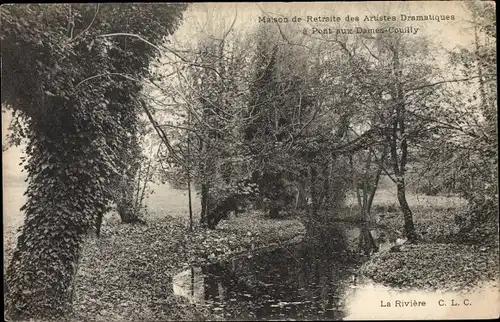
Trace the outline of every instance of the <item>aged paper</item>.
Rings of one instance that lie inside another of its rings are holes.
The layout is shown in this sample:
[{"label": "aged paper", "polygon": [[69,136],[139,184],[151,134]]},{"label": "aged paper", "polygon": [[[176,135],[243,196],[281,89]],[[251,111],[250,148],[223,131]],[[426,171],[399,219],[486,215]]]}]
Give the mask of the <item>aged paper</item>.
[{"label": "aged paper", "polygon": [[[179,156],[186,151],[182,143],[187,136],[187,154],[196,137],[212,139],[210,131],[192,126],[193,139],[183,131],[204,115],[194,101],[212,97],[204,82],[234,73],[234,83],[221,81],[213,86],[229,95],[222,98],[227,109],[215,115],[226,123],[210,123],[210,130],[233,134],[250,124],[257,124],[257,132],[265,127],[253,113],[261,98],[270,94],[277,103],[263,106],[277,110],[271,128],[276,129],[261,136],[262,146],[283,145],[284,149],[276,148],[274,162],[286,170],[302,162],[306,165],[304,187],[293,182],[300,171],[288,176],[293,192],[287,203],[298,209],[302,197],[306,216],[321,201],[314,196],[312,172],[322,156],[294,160],[289,152],[315,135],[338,144],[326,168],[316,177],[329,176],[323,184],[332,190],[336,182],[350,181],[343,207],[356,215],[371,199],[365,226],[338,225],[349,252],[363,257],[363,265],[338,264],[326,255],[313,264],[307,261],[311,230],[303,219],[306,233],[299,238],[305,246],[285,246],[282,240],[274,244],[279,250],[275,253],[254,250],[254,232],[246,231],[238,238],[252,240],[249,252],[239,257],[222,257],[220,267],[178,263],[165,286],[173,296],[211,313],[205,319],[319,320],[388,320],[479,319],[498,318],[500,314],[498,261],[488,261],[487,255],[471,256],[498,250],[498,228],[495,244],[465,244],[450,242],[441,237],[451,233],[439,230],[442,216],[449,216],[450,229],[466,213],[467,205],[455,167],[443,159],[463,156],[458,151],[430,162],[431,150],[439,152],[439,135],[448,131],[460,138],[442,141],[461,147],[462,139],[471,147],[488,122],[488,112],[496,106],[496,68],[492,71],[491,57],[496,55],[496,32],[487,28],[496,25],[493,2],[485,2],[486,6],[460,1],[407,1],[362,2],[222,3],[197,3],[189,5],[177,30],[170,37],[153,68],[163,82],[143,82],[145,100],[156,113],[144,150],[151,155],[165,143],[165,137],[157,138],[158,123],[173,124],[168,135],[174,151],[177,143]],[[24,213],[19,210],[26,201],[27,176],[20,161],[25,156],[26,139],[16,146],[8,137],[16,133],[7,128],[14,118],[9,105],[2,105],[3,234],[4,246],[4,275],[16,244],[17,229],[23,225]],[[179,173],[166,175],[155,183],[155,196],[144,201],[155,213],[146,219],[149,224],[167,213],[188,223],[187,190],[191,217],[204,207],[200,198],[203,183],[192,169],[192,177],[175,189],[158,182],[179,179]],[[274,81],[281,94],[273,96],[270,83],[259,83],[257,65],[261,49],[269,55],[269,66],[276,60]],[[442,187],[435,193],[424,193],[423,170],[434,161],[445,169],[433,177]],[[99,307],[98,319],[127,320],[127,314],[119,311],[120,303]],[[370,157],[366,170],[335,176],[335,172],[356,165],[365,166],[365,161],[352,161],[357,152]],[[419,243],[410,246],[406,208],[412,209]],[[470,288],[460,289],[471,279],[496,269],[496,279],[489,276]],[[89,293],[73,301],[84,318]],[[374,244],[365,253],[361,250],[366,230]],[[317,248],[329,249],[336,233],[330,233]],[[200,146],[199,150],[221,162],[225,152],[211,153]],[[230,226],[242,206],[231,208],[231,218],[221,224]],[[336,215],[339,206],[324,211],[331,214],[332,222],[343,222]],[[474,172],[463,170],[463,176],[471,176],[469,190],[475,190]],[[459,273],[432,271],[434,267],[455,267]],[[377,172],[375,188],[367,188],[374,183],[368,178],[364,187],[360,182],[370,175]],[[214,69],[218,76],[200,76],[188,68],[198,69],[207,75]],[[292,118],[282,121],[277,115],[291,109]],[[246,200],[247,213],[261,209]],[[400,118],[405,112],[408,119],[386,126],[394,118]],[[487,156],[475,151],[470,158],[477,161]],[[217,265],[215,252],[209,251],[206,257]],[[184,114],[190,114],[187,123],[175,123]],[[224,249],[225,239],[221,237],[214,249]],[[162,163],[154,167],[160,177],[165,169]],[[484,199],[498,199],[498,188]],[[194,104],[181,112],[174,109],[183,104]],[[390,135],[401,144],[392,149]],[[98,243],[92,241],[91,250],[99,253]],[[448,258],[439,258],[441,249],[446,249]],[[342,123],[350,130],[339,135]],[[404,179],[408,189],[402,203]],[[220,67],[220,60],[234,65]],[[156,310],[148,303],[148,314]],[[223,173],[221,165],[213,176]],[[155,320],[154,314],[141,317]],[[210,62],[210,55],[221,55]],[[426,245],[433,249],[428,256]],[[334,163],[343,158],[342,166]],[[366,266],[374,257],[373,266]],[[466,168],[476,163],[464,163]],[[275,140],[264,141],[274,135]]]}]

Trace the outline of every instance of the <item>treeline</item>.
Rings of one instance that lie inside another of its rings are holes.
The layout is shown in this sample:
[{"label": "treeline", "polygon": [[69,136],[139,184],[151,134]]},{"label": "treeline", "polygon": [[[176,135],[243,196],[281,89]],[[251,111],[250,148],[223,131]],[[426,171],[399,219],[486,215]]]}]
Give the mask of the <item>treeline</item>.
[{"label": "treeline", "polygon": [[[173,141],[165,158],[170,167],[167,176],[172,180],[185,183],[187,173],[196,184],[202,200],[201,221],[212,228],[230,211],[249,204],[265,211],[271,218],[300,213],[305,214],[304,219],[316,222],[332,220],[331,214],[342,205],[347,190],[355,190],[362,220],[371,221],[371,207],[380,176],[386,175],[395,183],[395,194],[404,217],[406,237],[414,242],[417,238],[411,210],[406,199],[407,171],[415,172],[436,190],[456,192],[471,201],[481,195],[493,196],[497,188],[493,182],[496,158],[494,117],[496,90],[493,86],[497,76],[491,68],[497,65],[494,57],[491,8],[488,4],[467,3],[467,8],[474,20],[471,27],[476,36],[473,46],[456,52],[447,53],[431,40],[421,37],[379,33],[368,38],[361,35],[339,35],[317,38],[297,32],[292,25],[262,24],[249,31],[206,30],[191,49],[190,61],[198,62],[188,68],[171,70],[179,77],[157,84],[157,89],[175,105],[169,112],[181,115],[179,123],[167,122],[165,128]],[[481,162],[484,173],[475,172],[465,178],[454,172],[458,163],[469,171],[477,167],[472,162]],[[490,116],[483,120],[476,110]],[[488,191],[479,186],[488,181]],[[447,57],[447,62],[440,61],[439,55]],[[485,154],[489,156],[488,163],[483,163]],[[478,89],[480,98],[470,88]],[[379,28],[386,27],[382,21]]]}]

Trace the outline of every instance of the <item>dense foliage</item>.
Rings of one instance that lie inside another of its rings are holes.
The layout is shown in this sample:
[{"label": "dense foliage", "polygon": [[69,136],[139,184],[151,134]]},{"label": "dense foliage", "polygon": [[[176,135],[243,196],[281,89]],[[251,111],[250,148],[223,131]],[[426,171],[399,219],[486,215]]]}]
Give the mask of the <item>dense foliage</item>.
[{"label": "dense foliage", "polygon": [[438,129],[422,150],[425,162],[424,175],[432,180],[437,191],[451,191],[457,193],[469,202],[468,210],[456,215],[456,222],[461,225],[464,240],[477,242],[492,241],[498,238],[498,153],[496,49],[496,23],[493,4],[485,2],[466,2],[467,7],[472,17],[471,28],[474,34],[474,42],[472,46],[450,54],[450,65],[457,75],[466,80],[462,86],[456,87],[450,86],[446,88],[444,101],[439,114],[430,121],[436,124]]},{"label": "dense foliage", "polygon": [[[180,110],[192,116],[190,122],[184,121],[185,132],[170,132],[177,141],[176,148],[181,159],[170,158],[171,170],[177,181],[189,167],[193,180],[199,184],[202,204],[202,219],[214,217],[209,226],[213,227],[230,211],[250,203],[255,207],[263,209],[270,217],[280,217],[293,212],[310,212],[316,217],[319,212],[339,206],[342,202],[349,172],[342,170],[347,163],[347,158],[339,158],[334,152],[337,145],[341,145],[345,131],[345,104],[352,101],[355,94],[351,91],[345,93],[334,87],[325,91],[324,83],[333,82],[335,77],[340,77],[347,82],[343,75],[350,67],[336,62],[337,53],[330,56],[327,61],[319,61],[305,48],[291,46],[278,36],[275,26],[260,27],[248,36],[230,35],[222,41],[202,38],[194,51],[194,60],[200,61],[204,69],[190,68],[187,73],[179,72],[182,76],[180,84],[167,83],[163,86],[180,86],[185,94],[179,98],[173,94],[173,101],[183,101]],[[307,199],[315,198],[317,207],[306,210]],[[297,41],[306,43],[310,40],[306,37],[298,37]],[[192,146],[190,153],[186,155],[188,140]],[[314,47],[320,50],[321,44],[316,43]],[[320,193],[312,193],[314,187]],[[337,126],[343,129],[337,132]]]}]

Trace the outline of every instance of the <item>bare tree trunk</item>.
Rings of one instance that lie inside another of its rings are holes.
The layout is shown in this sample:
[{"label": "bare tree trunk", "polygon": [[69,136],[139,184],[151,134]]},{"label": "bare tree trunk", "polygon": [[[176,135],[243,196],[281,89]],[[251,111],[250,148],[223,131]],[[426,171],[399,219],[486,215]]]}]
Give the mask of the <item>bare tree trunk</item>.
[{"label": "bare tree trunk", "polygon": [[200,223],[202,224],[206,224],[207,220],[209,205],[209,188],[207,183],[202,183],[201,188],[201,208]]},{"label": "bare tree trunk", "polygon": [[306,191],[307,181],[306,183],[307,177],[307,173],[306,173],[302,175],[302,179],[299,181],[298,190],[297,207],[300,209],[304,209],[306,206],[307,200],[306,195]]},{"label": "bare tree trunk", "polygon": [[364,208],[361,195],[359,191],[358,183],[358,179],[356,170],[354,166],[352,154],[349,158],[349,162],[351,167],[353,184],[353,189],[355,189],[357,199],[357,203],[359,208],[359,217],[361,221],[363,218],[363,208]]},{"label": "bare tree trunk", "polygon": [[363,187],[363,218],[366,222],[368,219],[369,212],[367,208],[368,204],[369,184],[369,180],[371,161],[371,154],[368,154],[366,161],[365,168]]},{"label": "bare tree trunk", "polygon": [[331,200],[337,200],[337,195],[332,196],[331,194],[329,175],[329,163],[327,162],[322,165],[322,189],[321,194],[322,196],[320,205],[321,209],[322,207],[324,210],[326,205],[327,207]]},{"label": "bare tree trunk", "polygon": [[311,203],[308,210],[307,220],[309,224],[312,224],[317,219],[318,215],[318,207],[319,203],[318,196],[318,189],[316,188],[317,182],[316,184],[317,176],[317,171],[315,167],[311,166]]},{"label": "bare tree trunk", "polygon": [[404,220],[404,226],[407,238],[409,242],[415,242],[417,239],[416,233],[413,220],[413,215],[406,198],[405,187],[405,183],[404,178],[400,177],[397,181],[397,195],[401,210],[403,214]]},{"label": "bare tree trunk", "polygon": [[485,85],[483,74],[483,69],[481,65],[481,62],[479,58],[481,55],[480,43],[478,31],[477,20],[477,15],[474,10],[473,20],[474,18],[474,40],[476,60],[477,70],[478,74],[479,88],[481,101],[481,105],[485,114],[486,115],[490,114],[490,110],[488,107],[489,101],[486,94]]},{"label": "bare tree trunk", "polygon": [[138,202],[140,197],[139,197],[141,189],[140,187],[141,183],[140,173],[141,171],[142,166],[139,162],[139,168],[138,166],[137,172],[134,177],[136,178],[136,182],[137,184],[135,190],[136,190],[136,194],[134,200],[134,207],[137,208],[140,206]]},{"label": "bare tree trunk", "polygon": [[[409,242],[417,242],[417,237],[413,220],[413,215],[406,198],[405,176],[408,153],[408,148],[405,130],[405,104],[402,86],[399,78],[400,74],[400,68],[399,53],[397,49],[393,49],[393,70],[396,80],[394,91],[395,105],[395,116],[393,114],[392,127],[390,134],[390,150],[397,191],[397,196],[403,216],[406,236]],[[400,141],[399,147],[401,152],[398,156],[398,138]]]},{"label": "bare tree trunk", "polygon": [[377,171],[374,179],[374,183],[372,189],[370,190],[367,202],[366,208],[368,219],[369,222],[373,222],[372,213],[371,215],[371,210],[373,202],[378,186],[382,169],[379,167]]},{"label": "bare tree trunk", "polygon": [[[358,203],[360,210],[359,214],[361,229],[358,245],[358,251],[368,255],[373,251],[379,251],[368,225],[370,218],[370,212],[371,204],[373,200],[373,196],[376,190],[376,186],[369,190],[369,174],[371,159],[370,153],[366,162],[366,166],[362,193],[360,195],[357,175],[354,166],[353,161],[351,156],[349,161],[353,172],[353,185],[355,189]],[[377,176],[381,173],[377,172]],[[378,176],[376,180],[378,183]]]},{"label": "bare tree trunk", "polygon": [[189,175],[188,176],[188,203],[189,217],[190,223],[189,228],[191,232],[193,229],[193,219],[192,206],[191,187],[191,181]]},{"label": "bare tree trunk", "polygon": [[[417,238],[413,221],[413,215],[406,198],[404,171],[404,167],[407,153],[407,148],[406,144],[401,145],[402,154],[400,162],[398,162],[397,143],[397,130],[398,124],[397,120],[393,120],[393,124],[391,142],[391,147],[390,147],[393,166],[393,170],[395,174],[395,181],[397,188],[397,196],[400,207],[403,214],[406,236],[409,242],[415,242]],[[397,163],[401,163],[400,165]]]},{"label": "bare tree trunk", "polygon": [[[144,199],[146,194],[146,190],[148,183],[150,175],[151,161],[151,159],[150,158],[148,165],[145,176],[142,183],[142,187],[141,191],[140,196],[136,201],[136,207],[138,208],[142,207]],[[139,178],[138,181],[140,182]]]},{"label": "bare tree trunk", "polygon": [[374,182],[369,193],[369,194],[366,207],[367,211],[367,215],[370,223],[376,222],[375,221],[371,213],[371,209],[373,204],[374,198],[375,197],[380,179],[381,173],[384,169],[384,162],[386,158],[387,154],[387,145],[384,145],[381,158],[379,160],[377,157],[374,150],[370,148],[370,153],[374,155],[375,161],[377,164],[377,170],[374,178]]},{"label": "bare tree trunk", "polygon": [[[192,207],[191,186],[191,176],[190,151],[190,133],[188,133],[187,140],[187,161],[188,165],[187,168],[187,172],[188,198],[189,220],[189,228],[191,232],[193,229],[193,218]],[[191,120],[191,114],[192,113],[188,112],[188,126],[190,126]]]},{"label": "bare tree trunk", "polygon": [[103,218],[104,214],[103,213],[99,213],[96,218],[96,235],[99,239],[100,236],[100,234]]},{"label": "bare tree trunk", "polygon": [[387,145],[384,145],[382,155],[380,159],[377,158],[374,151],[372,150],[370,152],[374,154],[375,160],[377,163],[377,170],[374,182],[373,188],[370,193],[370,195],[368,199],[368,203],[367,208],[369,212],[371,212],[371,208],[373,203],[374,197],[376,193],[380,179],[381,173],[382,172],[384,168],[384,164],[387,154]]}]

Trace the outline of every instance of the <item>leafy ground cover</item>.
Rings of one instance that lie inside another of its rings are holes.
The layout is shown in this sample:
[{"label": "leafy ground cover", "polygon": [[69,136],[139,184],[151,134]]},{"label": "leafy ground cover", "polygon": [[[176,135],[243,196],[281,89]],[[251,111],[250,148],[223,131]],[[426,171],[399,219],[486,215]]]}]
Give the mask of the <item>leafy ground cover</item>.
[{"label": "leafy ground cover", "polygon": [[196,227],[192,233],[188,233],[185,219],[167,217],[148,222],[146,225],[136,225],[110,224],[103,229],[101,238],[89,238],[84,247],[75,284],[74,303],[74,320],[84,321],[135,320],[195,320],[206,319],[206,312],[173,295],[171,282],[174,275],[188,266],[221,259],[274,243],[280,243],[303,234],[305,230],[298,220],[292,219],[279,221],[267,219],[257,213],[252,213],[245,216],[223,221],[217,229],[212,231]]},{"label": "leafy ground cover", "polygon": [[498,247],[494,246],[460,245],[452,244],[423,243],[416,245],[405,245],[400,248],[400,252],[383,252],[376,254],[362,266],[361,273],[376,282],[389,286],[405,289],[460,291],[467,291],[472,289],[483,282],[498,281],[499,274],[498,269],[499,258],[498,253]]},{"label": "leafy ground cover", "polygon": [[[499,280],[498,263],[499,265],[498,243],[483,245],[474,245],[461,241],[456,215],[466,212],[466,202],[456,197],[430,196],[423,196],[418,199],[409,198],[412,205],[416,230],[422,240],[416,245],[404,245],[399,252],[384,251],[374,255],[362,267],[360,273],[376,282],[388,286],[406,289],[465,291],[470,290],[483,282]],[[397,204],[388,198],[379,198],[374,206],[374,211],[378,216],[380,224],[394,230],[403,232],[403,221],[399,212]]]}]

